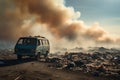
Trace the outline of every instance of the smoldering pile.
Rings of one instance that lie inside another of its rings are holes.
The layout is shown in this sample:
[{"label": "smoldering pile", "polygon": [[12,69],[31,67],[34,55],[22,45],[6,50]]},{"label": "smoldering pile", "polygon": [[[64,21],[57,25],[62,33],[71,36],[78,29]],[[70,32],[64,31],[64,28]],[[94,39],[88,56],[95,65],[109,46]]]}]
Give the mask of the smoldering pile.
[{"label": "smoldering pile", "polygon": [[[99,52],[95,52],[91,53],[93,54],[80,52],[76,53],[65,53],[64,55],[60,55],[54,54],[50,56],[53,58],[48,58],[50,59],[46,62],[51,62],[55,64],[52,65],[47,66],[51,68],[62,69],[67,70],[78,71],[86,73],[90,73],[94,75],[95,76],[107,76],[111,77],[109,76],[118,77],[116,78],[120,77],[120,56],[119,54],[120,50],[114,50],[114,52],[112,52],[111,53],[111,49],[106,49],[106,52],[103,53]],[[99,49],[101,49],[100,47]],[[112,50],[113,51],[113,48]]]}]

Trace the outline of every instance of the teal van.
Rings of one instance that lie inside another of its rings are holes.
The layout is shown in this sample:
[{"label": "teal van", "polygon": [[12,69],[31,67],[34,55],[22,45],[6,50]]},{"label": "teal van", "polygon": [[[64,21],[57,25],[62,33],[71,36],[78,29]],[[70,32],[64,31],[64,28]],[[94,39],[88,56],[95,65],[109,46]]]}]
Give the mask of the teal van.
[{"label": "teal van", "polygon": [[42,54],[44,57],[45,58],[47,58],[48,54],[50,51],[50,47],[49,40],[44,37],[40,36],[33,36],[35,37],[29,36],[31,37],[20,37],[17,42],[15,46],[15,47],[14,51],[17,56],[17,59],[22,59],[23,56],[27,56],[34,57],[37,59],[40,59]]}]

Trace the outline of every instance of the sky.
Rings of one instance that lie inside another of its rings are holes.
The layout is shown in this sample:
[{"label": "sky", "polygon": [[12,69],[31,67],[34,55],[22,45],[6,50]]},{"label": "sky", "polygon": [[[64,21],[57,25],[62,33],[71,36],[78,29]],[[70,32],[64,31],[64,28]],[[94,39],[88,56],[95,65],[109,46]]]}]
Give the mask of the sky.
[{"label": "sky", "polygon": [[107,30],[108,31],[112,34],[115,34],[120,35],[120,26],[119,28],[120,24],[120,0],[66,0],[66,6],[70,6],[74,7],[75,11],[80,11],[81,13],[81,17],[78,19],[85,21],[86,24],[91,25],[95,22],[99,22],[100,26]]},{"label": "sky", "polygon": [[[41,35],[47,37],[55,47],[58,45],[62,47],[62,45],[67,47],[73,45],[73,42],[75,47],[79,42],[79,45],[88,46],[99,44],[103,43],[102,47],[104,44],[119,45],[120,43],[120,26],[120,9],[119,11],[120,5],[120,0],[33,0],[0,0],[0,47],[3,47],[4,45],[2,41],[6,40],[4,41],[6,45],[6,41],[17,40],[19,37],[24,36],[33,35],[31,36],[37,35]],[[68,44],[66,45],[63,44]]]}]

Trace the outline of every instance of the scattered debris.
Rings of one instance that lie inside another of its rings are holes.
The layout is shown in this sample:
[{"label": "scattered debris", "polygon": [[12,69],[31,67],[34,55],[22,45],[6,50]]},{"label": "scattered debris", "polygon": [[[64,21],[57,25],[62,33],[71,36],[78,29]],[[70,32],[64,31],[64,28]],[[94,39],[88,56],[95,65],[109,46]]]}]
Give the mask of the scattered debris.
[{"label": "scattered debris", "polygon": [[15,80],[19,80],[21,76],[20,74],[19,76],[14,79]]},{"label": "scattered debris", "polygon": [[[94,49],[89,52],[91,53],[87,52],[86,53],[80,52],[65,52],[64,55],[61,56],[61,57],[56,55],[56,58],[53,57],[52,59],[52,55],[49,61],[52,63],[54,63],[54,67],[53,65],[52,68],[61,69],[79,70],[84,72],[87,73],[91,73],[95,76],[106,75],[104,76],[116,75],[120,76],[120,52],[119,50],[111,49],[107,49],[103,47],[98,48],[96,50],[96,47],[94,51]],[[50,64],[49,66],[51,67]]]},{"label": "scattered debris", "polygon": [[[43,62],[51,63],[47,66],[50,68],[59,69],[63,69],[76,71],[80,71],[85,73],[89,73],[96,77],[101,76],[105,76],[110,77],[110,76],[114,77],[113,76],[118,78],[119,76],[120,78],[120,50],[112,49],[106,49],[102,47],[99,49],[100,48],[95,49],[97,48],[94,49],[96,50],[89,48],[92,49],[84,52],[65,52],[62,54],[57,54],[59,53],[53,54],[49,54],[48,58]],[[0,65],[6,65],[6,61],[9,57],[9,59],[13,59],[13,57],[15,57],[13,53],[15,53],[11,50],[0,50]],[[33,61],[30,65],[34,67],[35,65]],[[19,75],[16,79],[16,80],[18,79],[19,80],[20,76]],[[77,49],[79,49],[78,47]],[[6,57],[7,55],[7,59]]]}]

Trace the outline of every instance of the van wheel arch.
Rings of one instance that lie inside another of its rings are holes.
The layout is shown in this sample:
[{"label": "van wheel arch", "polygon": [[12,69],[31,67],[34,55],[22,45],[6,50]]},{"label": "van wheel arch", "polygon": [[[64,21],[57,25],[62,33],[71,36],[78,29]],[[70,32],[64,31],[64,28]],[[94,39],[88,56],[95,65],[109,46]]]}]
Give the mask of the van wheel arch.
[{"label": "van wheel arch", "polygon": [[46,58],[48,56],[49,52],[50,51],[46,51]]},{"label": "van wheel arch", "polygon": [[41,54],[39,51],[36,56],[36,59],[38,60],[42,59],[40,58]]},{"label": "van wheel arch", "polygon": [[21,55],[17,55],[17,59],[20,60],[22,59],[22,56]]}]

